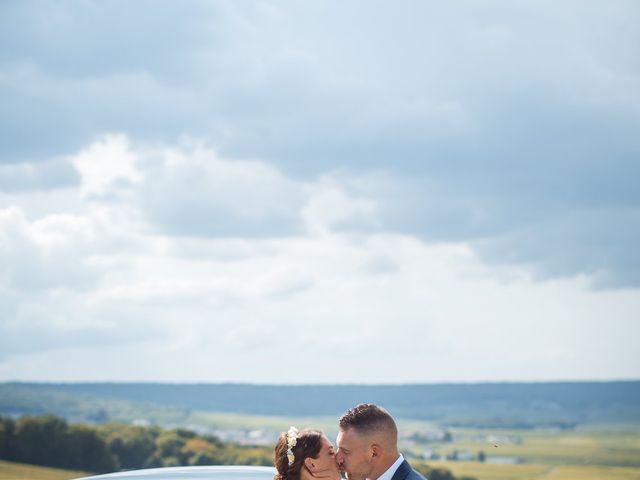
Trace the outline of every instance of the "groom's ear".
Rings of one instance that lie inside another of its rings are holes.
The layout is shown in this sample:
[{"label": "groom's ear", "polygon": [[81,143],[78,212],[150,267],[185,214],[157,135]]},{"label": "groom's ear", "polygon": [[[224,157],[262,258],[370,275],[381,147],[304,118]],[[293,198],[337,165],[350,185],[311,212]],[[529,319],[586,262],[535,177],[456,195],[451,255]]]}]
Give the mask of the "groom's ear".
[{"label": "groom's ear", "polygon": [[370,454],[372,459],[376,459],[377,458],[381,455],[382,451],[380,445],[376,444],[372,444],[370,450]]}]

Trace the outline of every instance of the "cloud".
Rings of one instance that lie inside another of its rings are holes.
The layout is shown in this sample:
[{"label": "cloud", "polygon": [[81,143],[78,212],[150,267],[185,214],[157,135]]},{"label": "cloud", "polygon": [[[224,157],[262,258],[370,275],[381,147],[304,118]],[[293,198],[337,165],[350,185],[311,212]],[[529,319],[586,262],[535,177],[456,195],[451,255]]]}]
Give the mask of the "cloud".
[{"label": "cloud", "polygon": [[8,192],[29,191],[35,191],[69,187],[77,185],[79,180],[76,170],[73,167],[66,159],[55,159],[46,162],[7,164],[0,164],[0,191]]},{"label": "cloud", "polygon": [[186,156],[178,151],[159,152],[165,159],[149,165],[144,182],[139,193],[144,210],[154,224],[169,233],[197,236],[276,236],[290,234],[301,229],[299,210],[304,203],[306,195],[303,184],[289,180],[274,168],[260,161],[232,161],[218,159],[213,151],[196,151]]},{"label": "cloud", "polygon": [[117,190],[120,185],[127,185],[142,182],[142,175],[136,168],[134,155],[130,152],[127,138],[123,135],[108,135],[93,144],[86,149],[73,157],[73,162],[82,179],[82,191],[84,195],[100,197]]},{"label": "cloud", "polygon": [[62,215],[52,216],[30,224],[21,210],[16,207],[10,207],[0,211],[0,236],[1,240],[0,255],[2,262],[2,284],[7,288],[26,291],[66,287],[89,288],[94,279],[93,271],[76,254],[90,239],[91,234],[87,229],[87,224],[83,219]]},{"label": "cloud", "polygon": [[142,328],[131,306],[114,307],[108,304],[99,304],[99,294],[107,277],[104,262],[96,261],[96,257],[109,255],[111,247],[117,244],[113,239],[99,237],[102,232],[95,218],[61,213],[30,221],[20,208],[13,206],[0,211],[0,349],[3,361],[22,355],[54,351],[74,346],[95,347],[136,341],[156,336],[158,331],[152,324]]},{"label": "cloud", "polygon": [[[30,296],[23,295],[20,299],[12,298],[3,291],[0,295],[4,301],[13,307],[10,315],[4,317],[0,323],[0,364],[13,361],[17,358],[28,358],[35,355],[48,354],[77,348],[95,350],[102,350],[130,344],[140,344],[151,340],[166,339],[166,334],[162,328],[149,322],[141,322],[131,310],[127,312],[123,309],[110,309],[104,305],[97,308],[86,301],[82,294],[68,291],[48,292]],[[82,362],[83,358],[76,358],[77,362]]]},{"label": "cloud", "polygon": [[561,204],[534,191],[524,182],[518,194],[515,185],[504,185],[506,192],[501,192],[499,186],[490,193],[484,191],[460,190],[448,182],[436,179],[375,179],[357,193],[374,198],[378,206],[378,218],[383,230],[416,234],[430,241],[467,241],[486,262],[524,264],[543,279],[585,273],[599,276],[603,280],[596,283],[601,287],[615,287],[637,285],[635,254],[631,246],[636,243],[640,234],[639,209],[631,199],[614,197],[626,197],[626,179],[620,179],[620,191],[605,185],[606,179],[603,174],[600,193],[597,186],[592,185],[593,194],[597,199],[581,199],[571,198],[575,193],[559,185],[550,189],[549,195],[568,196],[566,203]]},{"label": "cloud", "polygon": [[121,134],[107,134],[70,158],[81,178],[80,191],[87,201],[96,208],[112,209],[120,201],[125,209],[160,233],[176,236],[192,237],[257,237],[266,238],[302,234],[308,231],[325,231],[330,228],[356,229],[376,223],[374,199],[358,196],[348,183],[342,186],[342,179],[327,175],[313,181],[288,176],[272,165],[260,160],[243,160],[222,158],[211,148],[201,143],[186,140],[175,147],[159,146],[131,145],[128,138]]},{"label": "cloud", "polygon": [[370,274],[387,274],[392,273],[397,271],[399,266],[392,258],[386,255],[377,255],[366,261],[362,268],[366,272]]},{"label": "cloud", "polygon": [[640,220],[637,209],[613,208],[595,208],[551,213],[541,219],[487,240],[480,240],[472,244],[488,262],[525,264],[539,278],[571,276],[581,273],[588,274],[592,279],[592,285],[597,288],[622,288],[638,284],[640,280],[638,274],[640,265],[632,247],[640,241]]}]

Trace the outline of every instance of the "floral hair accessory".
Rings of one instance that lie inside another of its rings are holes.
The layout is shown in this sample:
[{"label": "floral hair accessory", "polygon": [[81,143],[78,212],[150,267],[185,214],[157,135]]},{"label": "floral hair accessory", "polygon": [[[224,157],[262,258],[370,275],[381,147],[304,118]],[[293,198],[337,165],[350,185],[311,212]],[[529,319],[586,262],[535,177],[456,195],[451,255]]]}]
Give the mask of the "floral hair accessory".
[{"label": "floral hair accessory", "polygon": [[298,428],[291,426],[286,435],[287,443],[287,451],[288,465],[290,466],[294,463],[295,459],[292,449],[297,443]]}]

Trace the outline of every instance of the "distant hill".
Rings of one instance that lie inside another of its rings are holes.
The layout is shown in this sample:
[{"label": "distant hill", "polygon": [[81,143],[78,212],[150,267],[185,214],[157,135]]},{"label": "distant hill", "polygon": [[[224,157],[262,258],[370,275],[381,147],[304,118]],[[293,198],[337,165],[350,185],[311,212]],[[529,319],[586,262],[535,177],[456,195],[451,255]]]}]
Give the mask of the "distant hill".
[{"label": "distant hill", "polygon": [[236,384],[88,383],[28,383],[16,382],[0,384],[0,415],[15,415],[51,413],[74,419],[86,418],[98,422],[118,417],[133,418],[151,412],[172,418],[195,411],[210,411],[257,415],[300,416],[337,416],[356,403],[373,402],[384,406],[399,418],[433,421],[450,425],[505,427],[531,427],[543,425],[567,426],[598,423],[640,423],[640,381],[618,381],[612,382],[499,383],[388,385],[304,385],[288,386]]}]

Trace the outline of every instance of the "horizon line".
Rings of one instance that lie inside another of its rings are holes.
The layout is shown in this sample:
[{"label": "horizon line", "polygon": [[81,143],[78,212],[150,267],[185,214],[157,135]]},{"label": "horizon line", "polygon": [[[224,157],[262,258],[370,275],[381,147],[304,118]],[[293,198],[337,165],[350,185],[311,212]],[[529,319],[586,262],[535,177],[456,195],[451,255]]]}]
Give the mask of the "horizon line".
[{"label": "horizon line", "polygon": [[237,381],[170,381],[148,380],[19,380],[15,379],[9,380],[0,380],[0,384],[61,384],[65,385],[82,384],[128,384],[190,386],[244,386],[267,387],[403,387],[426,386],[457,386],[520,384],[525,385],[538,384],[582,384],[605,383],[635,383],[640,382],[640,378],[612,378],[610,379],[573,379],[551,380],[493,380],[471,381],[409,382],[398,382],[392,383],[388,382],[374,383],[340,382],[292,383],[276,383]]}]

